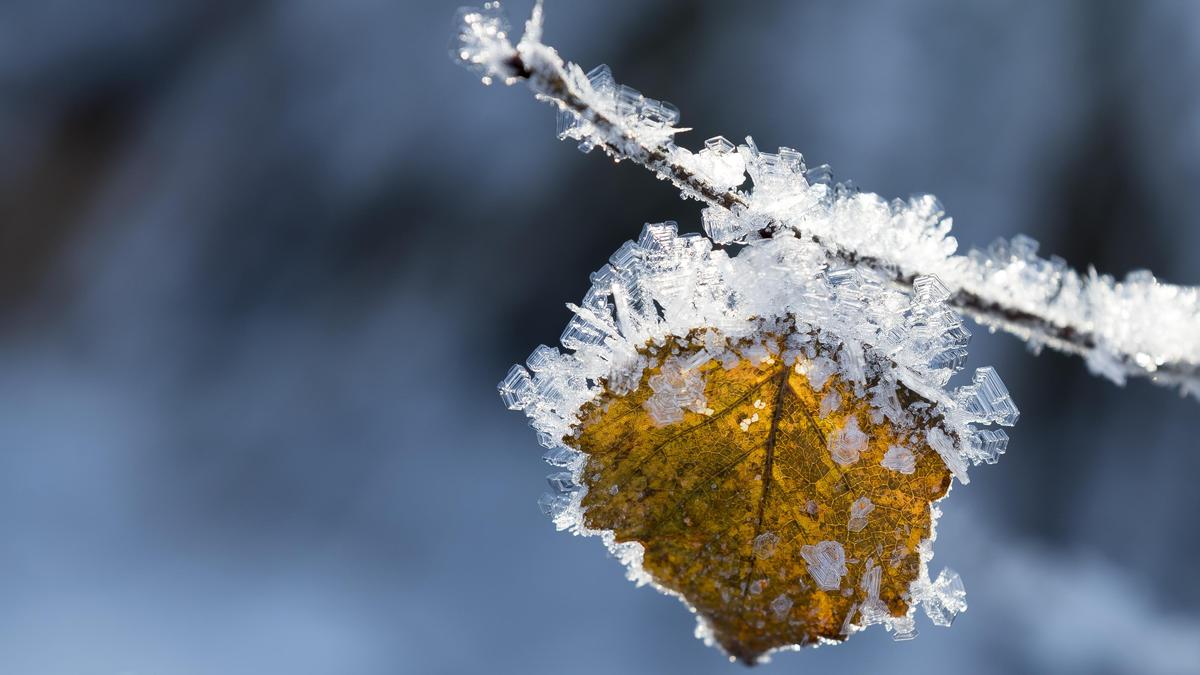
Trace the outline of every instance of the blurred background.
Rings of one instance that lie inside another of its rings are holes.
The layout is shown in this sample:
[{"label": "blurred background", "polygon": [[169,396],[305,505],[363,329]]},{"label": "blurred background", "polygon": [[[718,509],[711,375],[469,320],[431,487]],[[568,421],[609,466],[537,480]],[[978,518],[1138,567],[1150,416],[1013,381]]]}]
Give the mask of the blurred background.
[{"label": "blurred background", "polygon": [[[398,0],[5,0],[0,8],[0,672],[13,674],[742,673],[692,637],[693,618],[677,601],[631,585],[597,540],[559,535],[535,507],[546,471],[532,432],[497,400],[495,382],[539,342],[554,343],[593,271],[645,222],[673,219],[696,231],[699,208],[637,168],[581,154],[554,139],[553,113],[522,89],[486,88],[447,58],[455,4]],[[934,191],[953,215],[962,248],[1024,231],[1073,263],[1117,274],[1144,267],[1175,283],[1200,284],[1200,3],[1059,1],[549,2],[546,39],[586,68],[607,61],[619,80],[681,107],[691,147],[716,134],[793,147],[885,197]],[[874,628],[841,647],[778,655],[762,672],[1200,673],[1200,489],[1200,406],[1140,381],[1121,389],[1089,375],[1079,359],[1027,354],[1019,340],[978,330],[969,366],[996,364],[1023,412],[1006,456],[946,501],[934,565],[962,573],[971,607],[949,631],[919,619],[920,638],[901,644]],[[531,2],[510,3],[519,21]]]}]

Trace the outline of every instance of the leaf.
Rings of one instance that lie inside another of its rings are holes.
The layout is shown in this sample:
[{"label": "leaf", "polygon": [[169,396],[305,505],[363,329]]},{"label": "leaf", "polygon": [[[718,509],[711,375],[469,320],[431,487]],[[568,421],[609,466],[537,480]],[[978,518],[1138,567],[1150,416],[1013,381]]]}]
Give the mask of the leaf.
[{"label": "leaf", "polygon": [[[750,665],[773,649],[844,640],[855,626],[909,614],[911,584],[925,574],[918,548],[932,533],[931,503],[946,495],[952,478],[942,459],[925,442],[925,432],[943,421],[923,398],[899,384],[896,393],[902,410],[911,417],[902,428],[873,408],[867,394],[874,382],[853,383],[838,373],[817,372],[819,363],[834,363],[840,349],[811,339],[808,354],[786,364],[779,350],[786,335],[766,334],[761,341],[745,340],[731,346],[742,356],[722,362],[704,357],[699,339],[668,338],[639,350],[648,363],[638,384],[624,394],[609,387],[582,409],[574,435],[563,440],[587,456],[579,479],[586,491],[581,503],[586,528],[611,531],[617,544],[635,542],[643,547],[642,568],[660,588],[678,595],[700,615],[702,629],[730,655]],[[681,394],[680,413],[663,425],[660,398]],[[912,452],[911,466],[893,461]],[[868,364],[883,358],[867,353]]]}]

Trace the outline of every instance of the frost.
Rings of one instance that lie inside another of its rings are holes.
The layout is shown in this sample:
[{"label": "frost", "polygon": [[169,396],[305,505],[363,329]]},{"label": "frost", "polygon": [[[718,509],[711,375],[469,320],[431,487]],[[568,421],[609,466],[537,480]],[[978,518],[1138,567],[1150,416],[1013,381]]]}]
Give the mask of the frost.
[{"label": "frost", "polygon": [[514,48],[508,38],[510,29],[507,17],[501,9],[499,2],[487,2],[480,8],[464,8],[459,11],[457,23],[459,29],[455,47],[452,51],[452,57],[462,65],[480,74],[483,84],[490,85],[496,77],[507,83],[513,82],[517,74],[511,63],[511,58]]},{"label": "frost", "polygon": [[802,547],[801,554],[807,564],[808,571],[819,589],[826,590],[836,590],[840,588],[842,578],[847,572],[844,550],[840,543],[833,541],[822,541],[815,545],[806,545]]},{"label": "frost", "polygon": [[584,457],[583,453],[561,446],[557,446],[546,451],[543,455],[543,460],[548,464],[559,467],[572,467],[582,462]]},{"label": "frost", "polygon": [[663,365],[661,372],[649,378],[649,384],[654,393],[643,405],[657,424],[664,425],[682,421],[684,410],[702,413],[706,411],[706,407],[703,378],[694,369],[697,364],[682,363],[677,359],[668,359]]},{"label": "frost", "polygon": [[962,410],[972,416],[972,421],[1002,424],[1012,426],[1017,420],[1019,413],[1012,401],[1006,388],[992,367],[984,367],[976,370],[972,384],[960,388],[956,393],[956,398]]},{"label": "frost", "polygon": [[[846,267],[828,258],[819,244],[786,233],[747,242],[736,254],[715,248],[708,237],[679,234],[674,223],[646,224],[637,240],[626,241],[591,278],[592,285],[578,304],[567,305],[574,314],[563,337],[564,350],[539,345],[523,367],[515,366],[498,386],[504,402],[525,412],[539,437],[554,447],[546,457],[572,474],[554,479],[555,493],[544,496],[541,504],[559,529],[603,537],[615,555],[629,566],[629,577],[640,583],[654,583],[641,567],[640,545],[615,543],[609,532],[588,530],[583,520],[580,458],[560,447],[578,423],[580,409],[601,393],[601,381],[616,393],[633,391],[644,378],[649,363],[637,350],[647,344],[663,345],[670,339],[690,344],[694,349],[667,358],[646,380],[652,393],[644,405],[659,425],[678,424],[688,412],[707,415],[703,368],[729,369],[743,358],[757,362],[780,360],[805,376],[820,396],[819,407],[844,406],[827,383],[834,374],[862,389],[856,394],[869,399],[872,418],[887,418],[901,434],[880,463],[900,473],[914,472],[917,447],[929,443],[961,483],[967,481],[968,464],[992,461],[1005,449],[1007,438],[1000,430],[979,426],[987,421],[1010,422],[1016,410],[991,370],[980,371],[975,381],[957,389],[947,388],[948,375],[962,366],[940,358],[947,344],[966,345],[960,324],[945,316],[948,301],[930,285],[917,297],[892,286],[877,272]],[[849,564],[839,543],[830,541],[807,547],[805,559],[814,582],[823,590],[840,590]],[[858,461],[868,440],[860,419],[853,417],[827,437],[832,459],[845,467]],[[868,597],[856,602],[856,619],[847,618],[848,630],[880,622],[902,640],[916,635],[910,616],[891,617]],[[942,413],[941,425],[926,432],[915,429],[911,413],[897,396],[902,384]],[[758,398],[739,422],[744,430],[763,422],[766,403]],[[774,554],[775,533],[765,533],[750,544],[753,556],[762,557]],[[867,527],[873,503],[856,501],[853,528]],[[893,568],[910,552],[895,550],[885,558]],[[930,588],[923,559],[917,589]],[[788,335],[783,345],[763,340],[763,335]],[[820,506],[810,500],[803,509],[816,517]],[[935,325],[950,336],[940,340]]]},{"label": "frost", "polygon": [[[845,378],[878,381],[869,392],[874,407],[900,425],[907,417],[894,396],[899,382],[945,408],[953,437],[974,437],[973,423],[985,418],[1007,423],[1016,416],[1005,391],[1001,399],[985,398],[1004,388],[992,375],[953,392],[942,387],[945,369],[933,366],[929,354],[904,348],[913,340],[912,311],[932,312],[928,299],[913,299],[872,272],[836,267],[815,243],[783,235],[750,243],[735,255],[713,248],[711,241],[698,235],[678,235],[675,223],[647,224],[638,240],[626,242],[592,278],[593,283],[581,303],[568,305],[575,314],[563,336],[566,353],[542,345],[535,349],[524,368],[516,365],[498,386],[506,405],[525,411],[536,430],[555,442],[569,434],[581,406],[597,395],[597,383],[604,380],[616,391],[629,390],[639,382],[646,364],[636,351],[644,343],[705,331],[692,338],[705,347],[689,360],[671,359],[650,380],[653,395],[646,406],[662,425],[680,420],[685,411],[706,412],[701,365],[711,360],[727,365],[742,357],[758,362],[781,357],[783,347],[754,341],[737,353],[727,344],[761,334],[774,322],[788,321],[802,339],[791,346],[796,369],[818,390],[835,371]],[[830,452],[842,462],[853,463],[867,440],[857,420],[830,436]],[[891,368],[868,367],[864,353],[890,354]],[[951,441],[950,463],[962,451]],[[818,342],[829,347],[820,353],[810,346]],[[930,336],[928,324],[921,324],[921,335]],[[821,354],[836,353],[834,360]]]},{"label": "frost", "polygon": [[952,439],[940,429],[934,428],[927,433],[927,440],[930,446],[941,456],[947,467],[960,482],[964,484],[970,483],[967,474],[967,465],[962,455]]},{"label": "frost", "polygon": [[794,604],[790,597],[785,594],[781,594],[773,599],[770,606],[776,617],[781,619],[786,617]]},{"label": "frost", "polygon": [[996,463],[1000,455],[1006,451],[1009,439],[1007,433],[1001,429],[984,429],[973,432],[969,439],[969,446],[964,449],[964,455],[976,464],[983,463],[992,464]]},{"label": "frost", "polygon": [[915,457],[910,449],[905,446],[898,446],[894,445],[889,447],[881,461],[881,465],[894,471],[904,474],[912,474],[915,470]]},{"label": "frost", "polygon": [[739,186],[745,182],[745,162],[734,144],[723,137],[718,136],[707,140],[704,149],[694,155],[687,153],[680,153],[682,160],[690,163],[692,167],[714,185],[727,189]]},{"label": "frost", "polygon": [[898,641],[906,641],[916,638],[918,633],[915,621],[912,617],[900,617],[891,622],[891,627],[893,631],[893,640]]},{"label": "frost", "polygon": [[[821,393],[833,374],[852,384],[855,397],[869,397],[871,423],[889,420],[899,433],[880,465],[905,475],[915,472],[919,448],[927,444],[960,483],[968,483],[968,465],[995,462],[1007,449],[1008,435],[990,425],[1013,425],[1020,415],[1000,377],[989,366],[975,371],[972,382],[949,388],[965,363],[970,335],[963,318],[1017,335],[1036,350],[1045,346],[1083,357],[1091,371],[1119,383],[1138,375],[1200,397],[1200,289],[1162,283],[1147,272],[1133,272],[1120,282],[1091,270],[1081,275],[1057,257],[1039,258],[1036,242],[1022,235],[959,255],[949,218],[932,195],[892,201],[832,180],[828,165],[810,166],[801,153],[786,147],[768,153],[748,137],[740,144],[714,136],[696,153],[678,145],[679,109],[618,82],[606,65],[586,73],[541,42],[540,3],[516,46],[496,2],[462,13],[453,56],[488,82],[525,80],[537,96],[558,108],[558,134],[581,148],[637,163],[705,205],[699,217],[706,236],[680,235],[674,222],[647,224],[637,240],[624,243],[590,278],[592,283],[560,337],[565,351],[540,345],[523,366],[513,366],[498,387],[505,406],[526,413],[551,464],[564,469],[549,478],[553,490],[538,502],[559,529],[601,537],[637,583],[654,583],[642,569],[642,546],[616,542],[612,532],[587,530],[580,505],[583,456],[561,446],[579,424],[578,412],[602,390],[629,393],[641,384],[648,364],[638,349],[673,339],[704,347],[687,359],[671,360],[647,379],[653,393],[644,405],[658,425],[678,424],[688,412],[707,415],[702,367],[733,369],[742,357],[758,363],[780,358]],[[842,633],[882,622],[898,641],[915,638],[917,605],[937,625],[948,625],[966,606],[961,579],[947,569],[931,582],[927,570],[933,551],[931,535],[917,547],[878,551],[879,561],[893,570],[911,555],[919,556],[920,578],[912,584],[909,614],[893,618],[877,595],[883,567],[872,559],[859,564],[861,599],[854,602]],[[809,572],[819,589],[855,593],[840,586],[848,565],[841,543],[823,541],[801,548]],[[841,467],[856,463],[867,440],[855,417],[827,437],[830,455]],[[853,502],[851,527],[863,528],[874,506],[866,497]],[[778,539],[766,532],[749,545],[759,559],[773,556]],[[935,428],[917,430],[911,423],[916,409],[931,411],[942,419]],[[846,403],[832,390],[819,397],[819,413],[825,417]],[[792,610],[792,598],[782,593],[771,602],[771,610],[781,619]],[[751,340],[771,332],[788,335],[786,345]],[[759,422],[757,413],[740,420],[743,430]],[[820,507],[809,499],[804,510],[816,517]],[[745,588],[762,593],[761,578]],[[697,635],[712,636],[701,621]]]},{"label": "frost", "polygon": [[867,517],[875,508],[871,500],[867,496],[862,496],[853,503],[850,508],[850,518],[848,522],[848,529],[852,532],[858,532],[864,529],[867,525]]},{"label": "frost", "polygon": [[882,578],[882,568],[872,560],[867,561],[863,575],[860,582],[860,587],[867,597],[860,607],[860,625],[867,626],[880,623],[888,625],[893,621],[886,604],[880,599],[879,595]]},{"label": "frost", "polygon": [[511,410],[522,410],[530,401],[534,395],[530,374],[526,369],[518,365],[514,365],[498,388],[505,405]]},{"label": "frost", "polygon": [[966,610],[965,593],[961,579],[957,573],[947,568],[941,571],[937,579],[925,589],[923,594],[918,598],[927,616],[935,625],[950,626],[957,615]]},{"label": "frost", "polygon": [[[1091,270],[1081,276],[1058,257],[1039,258],[1037,241],[1021,235],[961,255],[940,202],[928,195],[892,201],[831,180],[828,165],[809,166],[801,152],[783,146],[773,153],[760,149],[749,136],[739,145],[715,136],[697,153],[675,144],[680,116],[677,108],[617,82],[606,65],[585,73],[542,42],[540,3],[515,46],[497,2],[483,8],[461,11],[453,58],[481,75],[484,82],[525,80],[538,97],[559,108],[558,135],[576,141],[584,152],[598,147],[618,161],[632,160],[674,184],[684,197],[697,199],[707,205],[701,216],[705,231],[715,244],[748,243],[789,233],[814,243],[833,264],[829,276],[871,272],[878,282],[906,287],[916,301],[908,310],[908,344],[888,346],[924,362],[929,379],[940,385],[963,364],[968,331],[961,325],[960,311],[988,327],[1014,333],[1037,350],[1044,346],[1083,356],[1092,371],[1120,383],[1130,376],[1143,376],[1200,397],[1200,289],[1162,283],[1147,271],[1132,272],[1121,282]],[[839,295],[847,306],[866,307],[879,300],[853,283]],[[839,355],[839,366],[854,376],[860,356],[854,346]],[[586,339],[605,339],[593,331]],[[742,187],[748,175],[753,187]]]},{"label": "frost", "polygon": [[861,431],[856,418],[852,416],[844,427],[831,434],[828,441],[830,453],[834,461],[843,466],[847,466],[858,461],[862,450],[866,448],[868,440],[866,434]]},{"label": "frost", "polygon": [[547,481],[550,486],[558,492],[563,493],[571,492],[579,487],[575,480],[573,473],[568,471],[554,473],[547,476]]},{"label": "frost", "polygon": [[779,540],[779,536],[771,532],[767,532],[756,537],[753,543],[752,550],[756,558],[761,559],[768,559],[774,554],[776,546]]},{"label": "frost", "polygon": [[821,400],[819,409],[819,413],[822,417],[826,417],[832,412],[838,408],[840,404],[840,396],[836,390],[831,390]]}]

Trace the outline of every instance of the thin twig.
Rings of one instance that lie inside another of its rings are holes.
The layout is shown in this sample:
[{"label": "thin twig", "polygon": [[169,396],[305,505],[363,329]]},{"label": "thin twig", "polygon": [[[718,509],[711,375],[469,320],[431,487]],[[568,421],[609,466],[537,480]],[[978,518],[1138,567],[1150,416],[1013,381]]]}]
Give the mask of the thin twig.
[{"label": "thin twig", "polygon": [[[564,63],[556,51],[540,42],[540,17],[536,15],[527,26],[526,34],[518,46],[511,45],[504,33],[489,35],[463,33],[478,44],[486,41],[486,58],[475,58],[469,65],[485,74],[485,82],[496,76],[508,83],[524,80],[538,97],[587,121],[595,131],[588,139],[616,160],[631,160],[678,187],[684,196],[702,201],[709,206],[730,211],[751,209],[750,200],[740,190],[720,188],[688,167],[672,160],[669,145],[648,143],[622,120],[613,118],[609,112],[592,104],[572,81],[572,65]],[[970,288],[953,288],[948,301],[978,323],[1019,336],[1039,350],[1043,346],[1088,358],[1091,368],[1121,383],[1125,376],[1147,377],[1158,383],[1177,387],[1200,398],[1200,362],[1184,359],[1166,359],[1149,354],[1116,349],[1098,337],[1087,321],[1063,322],[1028,309],[1008,304],[1004,298],[985,296]],[[790,224],[772,218],[756,235],[767,238],[787,227],[825,247],[830,257],[850,265],[869,268],[898,286],[910,288],[918,275],[896,263],[850,250]],[[1093,364],[1091,358],[1098,354],[1107,360],[1107,369]],[[1194,294],[1194,289],[1181,289]],[[957,262],[966,258],[955,256]]]}]

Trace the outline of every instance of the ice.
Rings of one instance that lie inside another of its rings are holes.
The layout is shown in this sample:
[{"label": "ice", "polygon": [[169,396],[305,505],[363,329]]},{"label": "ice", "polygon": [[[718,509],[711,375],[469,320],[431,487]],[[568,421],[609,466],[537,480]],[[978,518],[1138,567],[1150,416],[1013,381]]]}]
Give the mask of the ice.
[{"label": "ice", "polygon": [[885,453],[881,461],[881,466],[903,474],[911,474],[915,472],[915,457],[912,452],[908,447],[895,445],[891,445]]},{"label": "ice", "polygon": [[823,357],[818,357],[810,362],[805,370],[808,379],[811,386],[818,391],[822,390],[830,375],[833,375],[838,369],[838,365],[830,359]]},{"label": "ice", "polygon": [[787,617],[793,605],[792,599],[787,594],[780,594],[770,602],[771,610],[777,618],[782,619]]},{"label": "ice", "polygon": [[847,527],[850,532],[859,532],[867,527],[868,521],[867,517],[875,508],[869,497],[863,496],[857,499],[850,507],[848,524]]},{"label": "ice", "polygon": [[860,625],[867,626],[879,623],[887,624],[892,620],[886,604],[880,599],[879,594],[882,578],[882,568],[875,563],[873,559],[869,559],[865,565],[865,569],[860,582],[860,587],[866,596],[860,607]]},{"label": "ice", "polygon": [[687,367],[687,362],[678,358],[673,357],[666,360],[658,373],[650,377],[648,384],[654,392],[643,405],[657,425],[661,426],[678,422],[683,420],[685,410],[702,413],[707,411],[704,389],[704,379],[698,371]]},{"label": "ice", "polygon": [[821,417],[826,417],[840,406],[840,396],[836,390],[831,390],[821,399],[818,412]]},{"label": "ice", "polygon": [[893,630],[893,640],[898,641],[906,641],[916,638],[918,633],[915,621],[911,616],[895,618],[891,623],[891,627]]},{"label": "ice", "polygon": [[538,505],[543,514],[555,519],[560,515],[570,508],[571,501],[569,495],[558,493],[545,493],[538,499]]},{"label": "ice", "polygon": [[690,157],[691,168],[715,185],[727,189],[736,187],[745,182],[745,162],[735,145],[723,137],[718,136],[707,140],[704,149]]},{"label": "ice", "polygon": [[993,464],[997,462],[1000,455],[1006,451],[1009,439],[1007,433],[1001,429],[982,429],[974,432],[969,438],[969,445],[964,454],[976,464],[982,463]]},{"label": "ice", "polygon": [[976,369],[972,384],[960,388],[956,393],[956,397],[963,410],[972,416],[972,421],[1001,424],[1010,426],[1017,421],[1019,413],[1006,388],[994,369],[990,367]]},{"label": "ice", "polygon": [[[854,601],[850,606],[844,619],[840,631],[840,635],[849,636],[854,632],[855,628],[854,619],[860,607],[860,603]],[[848,592],[852,593],[851,589],[845,589],[844,596]]]},{"label": "ice", "polygon": [[[546,346],[509,372],[498,388],[505,406],[524,411],[543,443],[570,443],[583,407],[602,396],[625,395],[638,387],[649,364],[643,348],[705,335],[655,377],[646,406],[653,421],[667,425],[704,410],[702,364],[713,361],[730,370],[743,356],[761,364],[779,360],[807,378],[823,416],[854,406],[860,416],[829,434],[829,452],[844,467],[859,460],[866,442],[861,425],[889,425],[896,434],[879,464],[891,471],[913,473],[928,444],[960,483],[967,483],[967,464],[994,463],[1007,449],[1008,435],[990,425],[1012,425],[1020,414],[994,369],[980,368],[969,383],[951,382],[964,366],[970,334],[964,318],[1018,335],[1036,350],[1044,346],[1080,355],[1092,371],[1117,382],[1138,374],[1200,396],[1200,290],[1161,282],[1148,272],[1133,272],[1121,281],[1091,270],[1081,275],[1056,256],[1039,257],[1037,241],[1021,236],[961,255],[943,206],[929,194],[895,201],[834,181],[828,165],[808,167],[801,153],[786,147],[770,153],[748,137],[741,145],[716,136],[695,153],[676,144],[678,109],[616,81],[607,66],[585,73],[542,43],[538,18],[515,47],[494,5],[462,14],[455,56],[487,80],[525,77],[537,96],[559,107],[559,135],[617,159],[635,161],[705,205],[700,218],[707,237],[681,234],[673,223],[650,224],[600,268],[562,335],[563,352]],[[916,547],[896,547],[876,553],[890,573],[917,554],[921,564],[907,616],[891,617],[877,595],[882,567],[867,560],[844,629],[883,622],[899,641],[917,635],[913,614],[920,605],[936,624],[947,624],[966,607],[960,579],[950,571],[928,580],[933,536]],[[587,529],[577,490],[542,498],[557,527],[602,537],[638,582],[648,581],[638,544],[616,544],[612,534]],[[855,587],[840,588],[848,566],[838,542],[824,541],[801,552],[819,588],[855,594]],[[558,486],[578,486],[584,461],[555,448],[546,457],[569,474]],[[760,338],[773,331],[788,333],[787,344],[771,350]],[[792,608],[786,592],[772,600],[772,611],[782,619]],[[775,550],[761,537],[753,543],[756,557]],[[866,506],[856,501],[851,521],[869,518]],[[803,509],[817,516],[822,506],[809,499]],[[749,587],[764,592],[762,578]]]},{"label": "ice", "polygon": [[829,451],[833,460],[842,466],[847,466],[859,461],[860,453],[867,447],[868,439],[865,433],[861,431],[858,424],[857,417],[851,415],[844,426],[830,434],[828,438]]},{"label": "ice", "polygon": [[570,471],[563,471],[548,475],[546,479],[551,488],[560,493],[566,493],[578,490],[579,486],[575,481],[574,473]]},{"label": "ice", "polygon": [[756,537],[753,542],[752,551],[756,558],[761,559],[768,559],[773,556],[777,544],[779,540],[778,535],[770,532],[766,532]]},{"label": "ice", "polygon": [[[617,160],[631,159],[678,186],[683,196],[704,201],[704,229],[716,243],[744,242],[787,233],[817,243],[833,265],[843,264],[876,275],[880,281],[909,287],[917,321],[904,344],[891,332],[872,345],[907,350],[924,359],[924,379],[941,387],[965,359],[965,328],[950,325],[959,319],[957,312],[919,314],[917,308],[946,303],[966,309],[976,321],[1019,335],[1036,349],[1045,346],[1084,356],[1093,371],[1120,383],[1129,375],[1147,376],[1192,394],[1200,391],[1200,289],[1163,283],[1146,271],[1132,272],[1121,282],[1092,270],[1080,275],[1058,257],[1039,258],[1037,241],[1021,235],[961,255],[942,205],[930,194],[894,201],[857,189],[850,182],[833,183],[828,165],[808,167],[801,152],[785,147],[769,153],[748,137],[739,146],[717,136],[696,154],[674,144],[680,114],[674,106],[617,83],[605,65],[585,73],[542,42],[540,4],[527,24],[525,34],[515,46],[497,2],[461,12],[453,57],[487,81],[524,79],[539,97],[560,109],[559,134],[579,142],[581,149],[601,148]],[[861,308],[880,299],[873,293],[840,297],[845,306]],[[753,187],[740,188],[748,174]]]},{"label": "ice", "polygon": [[460,27],[451,49],[452,58],[465,67],[478,73],[485,85],[491,84],[496,77],[510,84],[515,74],[509,62],[514,49],[508,38],[510,30],[508,20],[498,2],[487,2],[480,8],[464,8],[459,10],[456,24]]},{"label": "ice", "polygon": [[950,290],[934,275],[927,275],[916,278],[913,282],[913,306],[937,306],[950,296]]},{"label": "ice", "polygon": [[882,578],[882,568],[875,564],[873,560],[869,560],[866,566],[866,570],[860,583],[861,587],[865,592],[869,599],[879,599],[879,591]]},{"label": "ice", "polygon": [[519,365],[513,365],[508,373],[498,386],[499,391],[506,406],[511,410],[523,410],[534,396],[532,380],[528,371]]},{"label": "ice", "polygon": [[906,414],[897,397],[895,381],[882,380],[869,390],[871,395],[873,421],[878,424],[883,422],[884,418],[890,419],[895,424],[904,424]]},{"label": "ice", "polygon": [[584,75],[573,71],[568,72],[579,88],[577,95],[589,103],[591,115],[582,115],[576,110],[566,107],[559,107],[557,122],[558,138],[578,140],[581,151],[588,152],[602,143],[624,149],[629,138],[615,138],[608,132],[614,126],[625,130],[639,141],[649,146],[673,146],[672,136],[682,129],[675,128],[680,119],[680,110],[671,103],[648,97],[633,87],[617,83],[609,66],[601,64]]},{"label": "ice", "polygon": [[536,435],[539,445],[548,449],[554,449],[560,446],[561,444],[558,438],[552,433],[545,431],[537,431]]},{"label": "ice", "polygon": [[838,363],[842,377],[852,382],[861,383],[865,378],[865,361],[861,345],[848,341],[838,353]]},{"label": "ice", "polygon": [[550,465],[560,467],[567,467],[572,466],[581,461],[584,457],[583,453],[561,446],[557,446],[546,451],[543,455],[543,460]]},{"label": "ice", "polygon": [[836,590],[840,588],[842,576],[847,574],[844,550],[839,542],[826,540],[814,545],[801,545],[801,555],[807,564],[807,568],[817,587],[822,590]]},{"label": "ice", "polygon": [[933,624],[943,626],[950,626],[958,614],[967,609],[965,598],[965,590],[958,574],[949,568],[944,568],[921,597],[921,603],[926,614]]},{"label": "ice", "polygon": [[961,484],[969,483],[966,462],[952,438],[939,428],[932,428],[927,432],[926,436],[930,447],[935,450],[943,460],[947,468]]}]

